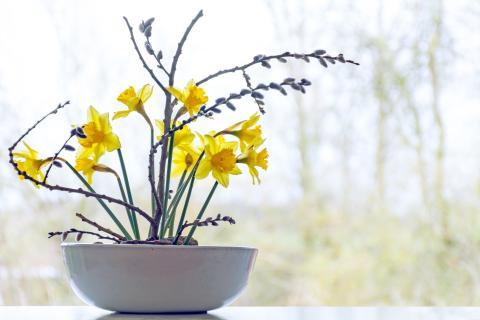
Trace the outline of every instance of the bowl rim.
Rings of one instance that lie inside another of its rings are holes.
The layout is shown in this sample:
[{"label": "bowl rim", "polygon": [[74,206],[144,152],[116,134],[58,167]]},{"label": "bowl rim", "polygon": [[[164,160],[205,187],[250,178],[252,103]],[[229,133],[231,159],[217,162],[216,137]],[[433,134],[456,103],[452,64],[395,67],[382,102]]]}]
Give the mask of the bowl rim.
[{"label": "bowl rim", "polygon": [[138,249],[145,248],[162,250],[160,249],[171,250],[227,250],[241,250],[258,251],[258,249],[253,247],[243,246],[226,246],[204,245],[193,246],[173,245],[165,245],[143,244],[105,244],[83,243],[68,242],[64,242],[60,244],[62,248],[73,247],[99,248],[127,248],[132,249],[136,248]]}]

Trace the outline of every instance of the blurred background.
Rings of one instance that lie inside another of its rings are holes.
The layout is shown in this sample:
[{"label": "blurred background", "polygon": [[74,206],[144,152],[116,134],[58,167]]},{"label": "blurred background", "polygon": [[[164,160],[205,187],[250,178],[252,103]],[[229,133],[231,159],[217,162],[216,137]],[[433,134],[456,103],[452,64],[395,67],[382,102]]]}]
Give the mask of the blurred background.
[{"label": "blurred background", "polygon": [[[77,211],[113,227],[96,202],[73,195],[53,193],[19,181],[8,163],[6,148],[32,123],[65,99],[73,104],[33,132],[26,141],[44,157],[51,155],[63,142],[71,125],[85,122],[88,105],[110,114],[122,108],[115,97],[127,87],[152,83],[133,50],[122,16],[127,16],[135,28],[141,20],[155,17],[152,40],[156,49],[162,49],[168,65],[181,35],[197,11],[203,8],[205,14],[190,35],[179,64],[177,85],[182,87],[190,78],[199,79],[218,70],[249,62],[254,55],[285,52],[311,52],[318,48],[360,62],[360,66],[337,64],[326,69],[316,62],[274,63],[272,70],[258,67],[249,71],[254,83],[280,81],[288,76],[305,77],[313,82],[307,95],[268,93],[266,115],[261,120],[270,155],[268,172],[261,172],[262,185],[252,186],[248,174],[232,178],[230,188],[217,191],[208,214],[229,214],[237,219],[237,225],[200,229],[196,235],[201,244],[227,244],[259,247],[260,251],[252,280],[236,305],[475,305],[480,303],[480,51],[480,2],[474,0],[326,1],[120,1],[2,0],[0,15],[0,211],[0,305],[37,304],[81,304],[66,283],[58,239],[47,239],[47,232],[83,226],[74,216]],[[112,122],[121,139],[136,202],[148,207],[149,201],[146,166],[149,132],[141,116]],[[254,103],[245,98],[235,113],[223,112],[214,122],[206,119],[196,122],[195,129],[204,133],[212,129],[221,129],[258,111]],[[209,82],[203,87],[212,100],[244,87],[241,74],[234,74]],[[145,107],[151,118],[161,118],[163,103],[159,88]],[[114,183],[105,176],[95,175],[94,188],[117,196]],[[55,169],[50,181],[79,186],[66,169]],[[201,207],[212,180],[197,185],[193,209]],[[115,168],[119,165],[114,155],[106,155],[105,162]]]}]

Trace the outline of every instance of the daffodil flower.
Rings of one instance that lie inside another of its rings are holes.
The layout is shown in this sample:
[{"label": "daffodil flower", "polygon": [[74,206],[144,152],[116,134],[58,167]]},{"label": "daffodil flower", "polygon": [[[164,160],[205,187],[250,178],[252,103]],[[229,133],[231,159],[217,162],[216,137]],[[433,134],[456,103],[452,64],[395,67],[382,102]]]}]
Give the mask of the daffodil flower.
[{"label": "daffodil flower", "polygon": [[[175,132],[174,137],[174,147],[177,148],[182,148],[186,149],[193,148],[192,146],[195,136],[192,132],[189,127],[185,125],[182,129]],[[161,135],[157,136],[157,140],[161,139],[164,133],[164,125],[163,121],[157,120],[155,120],[156,125],[159,129]],[[180,125],[179,121],[176,125]]]},{"label": "daffodil flower", "polygon": [[194,165],[197,161],[199,157],[200,153],[196,148],[190,147],[186,149],[184,148],[178,148],[174,149],[173,154],[172,162],[173,166],[171,173],[172,177],[176,177],[180,176],[184,172],[190,172],[193,168]]},{"label": "daffodil flower", "polygon": [[80,157],[86,158],[92,155],[98,160],[106,151],[110,152],[119,149],[121,146],[118,136],[112,132],[112,128],[110,122],[108,113],[101,114],[91,105],[88,111],[88,123],[83,126],[83,131],[87,138],[78,138],[79,144],[83,147],[80,153]]},{"label": "daffodil flower", "polygon": [[252,176],[253,183],[254,185],[256,181],[260,183],[259,173],[256,167],[259,167],[267,171],[268,166],[268,162],[267,160],[269,156],[266,148],[262,149],[261,151],[257,152],[257,150],[263,142],[262,140],[258,145],[250,145],[245,152],[240,155],[237,159],[238,163],[246,164],[248,166],[250,175]]},{"label": "daffodil flower", "polygon": [[[39,181],[43,181],[44,177],[44,173],[41,171],[42,167],[49,163],[51,160],[50,158],[44,159],[38,159],[38,152],[32,148],[25,142],[23,142],[24,146],[28,149],[25,151],[17,152],[13,152],[13,157],[22,159],[23,160],[16,159],[14,160],[17,165],[19,170],[26,173],[29,176]],[[24,180],[25,178],[23,175],[19,175],[20,180]],[[34,184],[37,188],[38,188],[38,184]]]},{"label": "daffodil flower", "polygon": [[145,84],[137,93],[132,85],[127,89],[122,92],[117,98],[118,101],[126,105],[129,109],[120,111],[114,113],[113,120],[126,117],[132,112],[138,112],[146,120],[150,127],[152,127],[151,121],[144,109],[144,105],[151,96],[152,94],[153,88],[150,84]]},{"label": "daffodil flower", "polygon": [[196,173],[197,179],[202,179],[208,176],[211,171],[215,181],[217,181],[225,187],[228,187],[229,183],[229,175],[236,175],[241,174],[241,172],[237,165],[237,160],[235,154],[238,144],[237,142],[226,142],[222,136],[214,137],[210,135],[206,135],[204,138],[205,152],[205,157],[200,163]]},{"label": "daffodil flower", "polygon": [[184,113],[187,112],[192,116],[200,111],[200,107],[208,102],[208,96],[205,95],[205,91],[201,88],[196,86],[195,82],[192,78],[188,83],[184,90],[178,89],[174,87],[168,87],[167,90],[178,100],[183,103],[183,108],[178,111],[176,118],[177,118]]},{"label": "daffodil flower", "polygon": [[77,157],[75,167],[76,170],[80,172],[86,177],[89,184],[92,184],[94,172],[106,172],[111,173],[118,177],[117,173],[112,169],[105,165],[98,163],[96,159],[87,157]]},{"label": "daffodil flower", "polygon": [[255,126],[261,116],[255,112],[248,120],[239,122],[220,132],[219,134],[230,134],[235,136],[239,139],[240,143],[240,149],[244,153],[248,145],[258,145],[262,140],[262,130],[260,125]]}]

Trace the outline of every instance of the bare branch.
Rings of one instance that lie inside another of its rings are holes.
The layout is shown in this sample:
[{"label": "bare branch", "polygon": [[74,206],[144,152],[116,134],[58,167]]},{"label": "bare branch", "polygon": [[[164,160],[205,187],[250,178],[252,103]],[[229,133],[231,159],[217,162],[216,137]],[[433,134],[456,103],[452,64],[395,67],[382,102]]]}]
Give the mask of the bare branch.
[{"label": "bare branch", "polygon": [[16,140],[8,149],[9,153],[9,161],[17,173],[17,174],[22,176],[26,179],[40,186],[53,191],[53,190],[66,192],[80,194],[86,197],[92,197],[121,205],[135,211],[145,218],[149,223],[153,223],[153,219],[149,215],[139,208],[135,206],[123,201],[106,195],[90,192],[85,190],[81,188],[74,188],[66,187],[58,185],[50,185],[45,181],[41,181],[37,180],[18,168],[18,164],[14,161],[14,157],[13,152],[19,143],[39,124],[43,121],[49,116],[57,113],[59,109],[63,108],[70,103],[68,101],[63,104],[59,104],[54,110],[48,113],[43,117],[39,120]]},{"label": "bare branch", "polygon": [[[114,241],[116,243],[120,243],[120,240],[117,239],[112,237],[104,236],[98,233],[71,228],[70,230],[62,232],[61,231],[51,232],[48,233],[48,238],[51,238],[55,236],[62,236],[62,238],[64,238],[70,234],[73,233],[79,234],[81,239],[81,235],[86,234],[96,236],[97,238],[102,239]],[[76,240],[79,241],[79,240],[80,239]]]},{"label": "bare branch", "polygon": [[229,73],[245,70],[255,65],[260,64],[274,60],[284,63],[286,58],[302,59],[304,60],[312,58],[318,60],[323,66],[327,67],[326,60],[332,64],[336,61],[343,63],[348,63],[356,65],[360,64],[351,60],[347,60],[340,54],[336,57],[327,55],[321,50],[316,50],[315,52],[308,54],[302,54],[286,52],[281,54],[267,56],[259,55],[255,57],[252,61],[243,65],[230,68],[218,71],[204,78],[197,82],[197,85],[200,85],[219,76]]},{"label": "bare branch", "polygon": [[[168,150],[167,149],[167,143],[165,143],[169,136],[163,136],[159,145],[162,145],[161,155],[159,167],[158,192],[155,188],[155,184],[154,177],[150,177],[152,171],[151,169],[153,165],[155,151],[150,150],[149,163],[149,178],[151,187],[153,193],[158,194],[158,199],[155,195],[155,200],[157,203],[157,209],[154,216],[154,222],[155,222],[150,231],[150,237],[154,236],[158,233],[158,229],[163,213],[162,207],[164,209],[162,205],[158,205],[158,201],[163,203],[164,195],[169,190],[165,190],[165,170]],[[175,75],[179,58],[182,52],[182,49],[187,39],[190,32],[195,24],[203,15],[203,11],[201,9],[190,23],[178,44],[176,52],[173,58],[169,74],[169,86],[174,86]],[[173,107],[171,94],[167,92],[166,97],[163,123],[164,123],[165,133],[170,129]]]},{"label": "bare branch", "polygon": [[203,11],[201,10],[200,10],[191,22],[185,31],[179,43],[175,54],[172,63],[170,73],[169,81],[169,85],[172,86],[174,85],[174,81],[176,70],[177,64],[180,56],[182,52],[183,45],[184,45],[190,32],[195,24],[203,15]]},{"label": "bare branch", "polygon": [[127,239],[123,236],[109,229],[104,227],[93,221],[87,218],[80,213],[76,213],[77,218],[78,217],[84,222],[96,228],[97,228],[97,230],[104,232],[111,235],[116,238],[120,240],[125,240]]},{"label": "bare branch", "polygon": [[228,216],[221,216],[221,214],[218,214],[215,218],[211,217],[208,217],[202,221],[197,219],[191,223],[185,222],[180,229],[176,235],[173,241],[173,244],[177,244],[178,240],[180,239],[181,235],[186,228],[193,226],[200,227],[209,226],[218,226],[218,222],[227,222],[230,224],[235,224],[236,222],[232,217]]},{"label": "bare branch", "polygon": [[139,49],[134,36],[133,30],[127,18],[124,16],[123,18],[125,21],[128,28],[130,34],[130,38],[138,55],[138,56],[142,63],[144,68],[146,69],[152,78],[165,94],[169,94],[165,87],[163,85],[158,79],[153,71],[148,65],[142,55]]},{"label": "bare branch", "polygon": [[47,169],[44,177],[43,182],[46,182],[47,179],[51,169],[54,164],[54,162],[58,157],[70,140],[74,135],[72,132],[69,137],[64,143],[60,149],[54,154],[48,168]]}]

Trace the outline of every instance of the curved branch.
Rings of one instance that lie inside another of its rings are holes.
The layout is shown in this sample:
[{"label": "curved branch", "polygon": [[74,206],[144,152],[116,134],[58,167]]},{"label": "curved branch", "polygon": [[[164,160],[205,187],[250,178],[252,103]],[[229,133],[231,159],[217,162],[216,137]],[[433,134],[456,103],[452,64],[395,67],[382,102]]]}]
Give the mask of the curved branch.
[{"label": "curved branch", "polygon": [[80,237],[80,238],[77,238],[77,242],[78,240],[79,242],[82,235],[85,234],[92,235],[98,237],[99,239],[110,240],[118,243],[122,242],[120,240],[112,237],[104,236],[100,234],[93,232],[75,229],[76,228],[71,228],[70,230],[62,232],[61,231],[51,232],[48,233],[48,238],[51,238],[55,236],[59,236],[61,235],[64,239],[68,234],[73,233],[77,233]]},{"label": "curved branch", "polygon": [[[327,55],[322,51],[316,50],[315,52],[307,54],[303,54],[286,52],[281,54],[266,56],[256,56],[253,61],[240,66],[237,66],[230,68],[218,71],[204,78],[197,82],[197,85],[199,85],[224,74],[231,73],[239,71],[243,71],[255,65],[259,64],[263,64],[271,60],[278,60],[281,62],[287,62],[283,59],[289,58],[302,59],[308,62],[308,59],[312,58],[316,59],[325,67],[327,67],[326,60],[332,64],[336,61],[343,63],[348,63],[356,65],[360,64],[352,60],[346,60],[341,53],[336,57]],[[320,51],[323,54],[319,54]]]},{"label": "curved branch", "polygon": [[101,231],[111,235],[116,238],[123,241],[124,240],[126,240],[127,239],[123,236],[109,229],[104,227],[93,221],[87,218],[83,215],[80,213],[76,213],[77,218],[78,217],[84,222],[94,227],[99,231]]},{"label": "curved branch", "polygon": [[14,157],[13,152],[19,143],[39,124],[45,120],[49,116],[57,113],[59,109],[63,108],[70,103],[68,101],[63,104],[59,104],[54,110],[48,113],[43,117],[39,120],[16,140],[8,149],[9,155],[9,162],[13,167],[17,174],[22,176],[26,179],[40,186],[53,191],[53,190],[66,192],[80,194],[84,195],[86,197],[92,197],[104,200],[113,203],[121,205],[135,211],[145,218],[149,223],[153,224],[153,219],[145,212],[139,208],[135,206],[123,201],[106,195],[100,194],[95,193],[87,191],[81,188],[74,188],[66,187],[58,185],[51,185],[44,181],[40,181],[28,175],[25,171],[21,171],[18,167],[18,164],[14,161]]},{"label": "curved branch", "polygon": [[142,63],[144,68],[146,69],[152,78],[165,94],[169,94],[165,87],[164,86],[158,79],[153,71],[148,65],[142,55],[139,49],[134,36],[133,30],[127,18],[124,16],[123,18],[125,21],[128,28],[130,34],[130,38],[138,55],[138,56]]},{"label": "curved branch", "polygon": [[[151,168],[153,168],[154,156],[155,152],[150,152],[149,163],[149,178],[153,194],[158,194],[159,197],[155,196],[155,200],[157,203],[157,208],[154,217],[156,228],[152,228],[150,231],[150,236],[154,236],[156,230],[152,229],[158,229],[162,215],[165,213],[164,207],[162,211],[163,205],[158,205],[158,202],[164,199],[165,193],[169,190],[164,190],[165,180],[165,171],[167,156],[167,145],[163,142],[161,153],[158,183],[158,193],[155,187],[155,182],[153,177],[150,178],[150,172],[152,172]],[[196,23],[203,15],[203,11],[201,9],[187,27],[177,47],[177,49],[173,58],[169,74],[169,87],[174,85],[176,70],[179,58],[182,53],[182,49],[190,32]],[[172,97],[170,93],[166,93],[164,116],[163,123],[164,123],[165,133],[170,128],[171,118],[172,118],[173,104],[171,103]],[[169,138],[167,136],[161,140]]]},{"label": "curved branch", "polygon": [[169,81],[169,85],[172,86],[174,85],[174,80],[175,76],[176,68],[179,58],[182,53],[182,48],[185,43],[190,32],[195,24],[203,15],[203,11],[201,10],[200,10],[191,22],[185,31],[178,45],[176,52],[172,61],[172,63],[170,71]]}]

